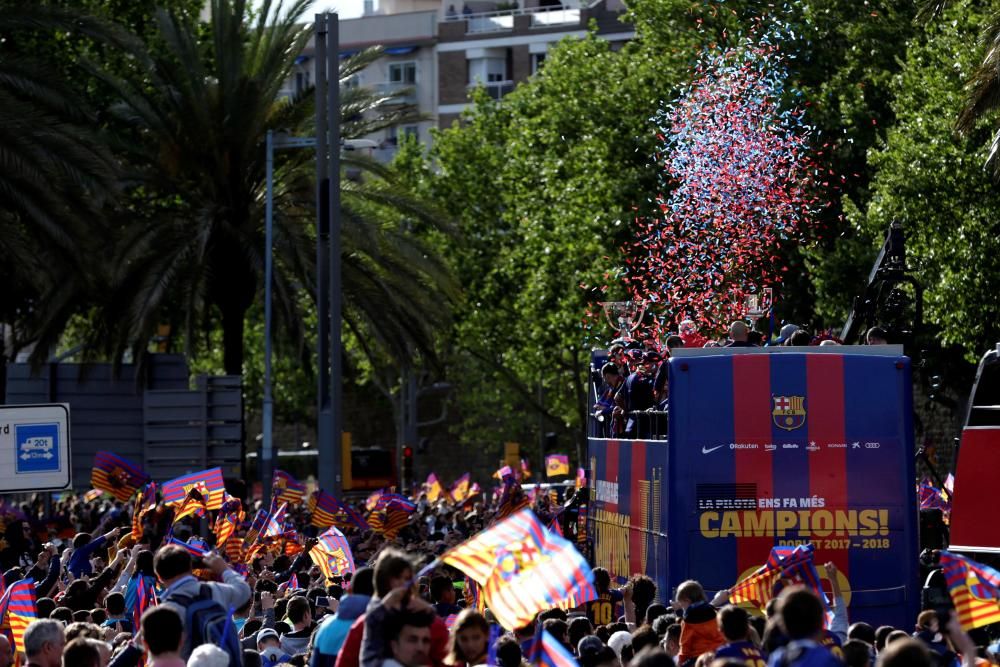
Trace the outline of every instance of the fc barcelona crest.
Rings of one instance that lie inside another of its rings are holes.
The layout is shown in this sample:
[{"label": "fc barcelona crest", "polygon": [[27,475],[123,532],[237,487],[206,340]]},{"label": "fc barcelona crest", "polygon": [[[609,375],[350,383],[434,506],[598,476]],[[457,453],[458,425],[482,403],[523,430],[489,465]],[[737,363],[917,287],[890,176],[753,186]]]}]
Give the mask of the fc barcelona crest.
[{"label": "fc barcelona crest", "polygon": [[805,396],[772,396],[773,407],[772,414],[774,424],[780,428],[789,431],[797,429],[801,427],[805,424],[806,416],[806,411],[804,405]]}]

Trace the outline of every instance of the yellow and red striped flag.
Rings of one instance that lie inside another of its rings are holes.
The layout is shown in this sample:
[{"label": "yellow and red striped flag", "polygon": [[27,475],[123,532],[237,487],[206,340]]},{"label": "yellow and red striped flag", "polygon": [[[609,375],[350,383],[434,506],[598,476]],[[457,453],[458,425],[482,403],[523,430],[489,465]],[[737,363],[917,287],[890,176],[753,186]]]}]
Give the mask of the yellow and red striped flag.
[{"label": "yellow and red striped flag", "polygon": [[440,499],[443,498],[447,500],[447,493],[435,473],[431,472],[428,476],[426,481],[423,486],[428,501],[435,502]]},{"label": "yellow and red striped flag", "polygon": [[306,486],[298,481],[290,474],[281,470],[275,470],[273,475],[272,486],[272,493],[273,497],[278,498],[280,502],[295,504],[301,503],[305,496],[306,490]]},{"label": "yellow and red striped flag", "polygon": [[989,567],[948,551],[941,551],[940,562],[959,621],[965,631],[1000,622],[1000,573]]},{"label": "yellow and red striped flag", "polygon": [[0,623],[6,620],[10,627],[14,645],[14,653],[24,652],[23,636],[26,629],[30,623],[37,619],[37,613],[33,578],[29,578],[15,582],[9,587],[0,600]]},{"label": "yellow and red striped flag", "polygon": [[484,602],[504,627],[512,630],[529,624],[538,612],[557,606],[570,599],[584,597],[593,583],[593,572],[583,557],[570,542],[546,530],[533,512],[525,508],[445,553],[439,560],[460,570],[481,585]]}]

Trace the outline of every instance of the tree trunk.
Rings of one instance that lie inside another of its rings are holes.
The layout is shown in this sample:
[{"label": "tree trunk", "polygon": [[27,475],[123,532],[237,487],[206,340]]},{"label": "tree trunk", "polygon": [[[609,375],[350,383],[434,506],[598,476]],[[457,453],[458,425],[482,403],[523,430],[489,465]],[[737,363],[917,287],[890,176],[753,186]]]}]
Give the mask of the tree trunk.
[{"label": "tree trunk", "polygon": [[243,371],[244,351],[244,333],[246,308],[242,308],[237,305],[231,305],[221,309],[223,336],[224,370],[227,375],[242,375]]}]

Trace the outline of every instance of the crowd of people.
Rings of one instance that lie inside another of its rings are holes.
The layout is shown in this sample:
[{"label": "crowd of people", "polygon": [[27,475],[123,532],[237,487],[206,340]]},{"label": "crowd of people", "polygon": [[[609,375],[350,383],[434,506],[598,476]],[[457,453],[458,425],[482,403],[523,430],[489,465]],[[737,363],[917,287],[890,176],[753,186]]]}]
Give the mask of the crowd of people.
[{"label": "crowd of people", "polygon": [[[652,340],[617,339],[610,344],[608,358],[594,357],[601,365],[591,369],[596,401],[593,406],[591,435],[598,437],[648,438],[665,435],[667,399],[668,360],[673,349],[701,347],[755,348],[776,346],[796,347],[839,345],[843,342],[828,332],[813,335],[797,325],[789,323],[782,326],[777,337],[767,341],[765,334],[752,328],[743,320],[731,322],[727,337],[717,341],[701,335],[691,321],[682,322],[677,333],[667,334],[662,343]],[[881,327],[872,327],[865,333],[865,343],[869,345],[887,345],[889,336]]]},{"label": "crowd of people", "polygon": [[[636,575],[618,589],[605,569],[594,569],[594,597],[575,609],[555,608],[540,612],[533,624],[503,631],[462,572],[445,565],[426,572],[421,567],[491,523],[498,509],[490,499],[480,498],[460,510],[443,501],[429,502],[424,493],[405,527],[392,538],[366,531],[349,531],[356,569],[328,579],[308,557],[316,542],[305,508],[288,514],[301,536],[295,555],[283,543],[258,552],[244,573],[211,547],[212,536],[196,516],[173,524],[170,509],[161,506],[144,518],[142,538],[130,539],[128,505],[108,500],[66,499],[52,508],[60,523],[44,515],[41,501],[3,508],[7,521],[0,558],[5,587],[29,581],[36,599],[36,616],[22,633],[23,663],[33,667],[132,667],[208,667],[278,665],[357,667],[469,667],[482,664],[515,667],[546,662],[535,642],[542,630],[551,635],[579,667],[625,667],[809,665],[896,666],[985,664],[987,635],[978,644],[954,620],[931,611],[920,614],[913,629],[848,624],[847,611],[835,588],[831,618],[814,591],[790,585],[759,616],[727,603],[725,590],[710,601],[697,581],[682,583],[672,600],[646,576]],[[0,667],[15,664],[8,633],[0,632]],[[539,515],[558,513],[547,493],[534,499]],[[192,535],[209,543],[204,555],[193,555],[186,538]]]}]

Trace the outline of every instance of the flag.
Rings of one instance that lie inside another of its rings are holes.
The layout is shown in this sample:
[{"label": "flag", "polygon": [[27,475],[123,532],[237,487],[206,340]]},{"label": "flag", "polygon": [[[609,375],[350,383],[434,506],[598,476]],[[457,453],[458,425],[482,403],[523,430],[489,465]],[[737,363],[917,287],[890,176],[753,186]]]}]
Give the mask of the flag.
[{"label": "flag", "polygon": [[951,504],[950,500],[942,490],[934,486],[925,478],[920,483],[918,487],[919,505],[919,510],[938,509],[946,514],[950,513],[951,508]]},{"label": "flag", "polygon": [[23,637],[27,626],[37,618],[37,613],[33,578],[28,578],[16,582],[9,587],[0,599],[0,623],[5,617],[10,627],[14,653],[24,651]]},{"label": "flag", "polygon": [[578,667],[578,663],[571,653],[550,633],[541,628],[535,635],[528,653],[527,662],[536,667]]},{"label": "flag", "polygon": [[751,575],[738,583],[730,590],[729,600],[734,604],[749,603],[763,610],[768,602],[775,596],[789,579],[810,589],[822,600],[826,608],[826,598],[822,591],[818,574],[813,563],[814,545],[810,543],[793,547],[787,546],[773,547],[765,564]]},{"label": "flag", "polygon": [[206,512],[206,502],[204,497],[198,488],[191,488],[183,502],[174,509],[173,525],[186,517],[193,516],[204,517]]},{"label": "flag", "polygon": [[336,527],[332,527],[317,538],[317,543],[310,552],[310,557],[323,573],[328,582],[335,576],[342,576],[346,573],[356,571],[352,553],[346,537]]},{"label": "flag", "polygon": [[416,510],[416,505],[400,494],[389,493],[382,495],[376,503],[368,520],[372,530],[383,535],[389,539],[394,539],[402,529],[408,525],[411,514]]},{"label": "flag", "polygon": [[466,575],[463,596],[466,602],[466,607],[477,611],[482,614],[485,609],[485,602],[482,597],[482,593],[480,585]]},{"label": "flag", "polygon": [[204,556],[209,552],[208,548],[192,542],[186,542],[172,536],[166,540],[166,544],[179,546],[188,551],[191,555],[193,557],[199,558]]},{"label": "flag", "polygon": [[370,512],[374,509],[376,504],[381,497],[386,491],[385,489],[381,489],[374,492],[368,496],[365,502],[365,509]]},{"label": "flag", "polygon": [[326,492],[320,489],[313,493],[310,497],[308,508],[312,514],[311,525],[320,528],[326,528],[332,525],[337,525],[341,527],[356,527],[361,530],[366,530],[370,528],[368,522],[354,509],[350,505],[342,503]]},{"label": "flag", "polygon": [[470,495],[470,473],[465,473],[454,482],[450,490],[450,494],[451,498],[455,503],[460,504],[464,502]]},{"label": "flag", "polygon": [[532,511],[524,509],[441,555],[441,562],[456,567],[482,586],[485,603],[504,627],[511,629],[522,627],[531,622],[539,611],[554,607],[580,592],[583,587],[593,584],[593,573],[586,561],[571,543],[547,531]]},{"label": "flag", "polygon": [[177,505],[183,503],[191,489],[198,489],[204,498],[206,510],[219,510],[224,500],[225,487],[221,468],[216,467],[176,478],[163,484],[161,490],[164,503],[168,505]]},{"label": "flag", "polygon": [[287,504],[283,503],[275,510],[275,506],[277,499],[272,499],[272,507],[262,532],[264,538],[268,538],[280,536],[284,532],[287,509]]},{"label": "flag", "polygon": [[523,480],[529,479],[532,475],[529,464],[527,460],[522,458],[520,461],[520,473]]},{"label": "flag", "polygon": [[553,454],[546,456],[546,471],[547,477],[552,477],[570,474],[569,457],[564,454]]},{"label": "flag", "polygon": [[235,532],[238,525],[244,521],[245,515],[240,499],[230,496],[226,494],[224,502],[217,515],[214,523],[213,530],[217,539],[216,544],[220,547],[226,544],[229,539]]},{"label": "flag", "polygon": [[301,503],[305,496],[306,486],[298,481],[287,472],[280,470],[275,470],[273,475],[272,484],[272,496],[279,499],[279,501],[294,504]]},{"label": "flag", "polygon": [[91,489],[83,494],[83,498],[84,502],[88,503],[96,501],[99,498],[106,492],[100,489]]},{"label": "flag", "polygon": [[577,469],[575,484],[575,488],[578,490],[584,488],[586,485],[586,476],[585,469],[581,467]]},{"label": "flag", "polygon": [[568,611],[573,610],[588,602],[597,600],[599,596],[594,586],[588,583],[579,587],[575,592],[562,603],[557,606]]},{"label": "flag", "polygon": [[293,572],[288,580],[288,584],[286,588],[289,590],[294,590],[300,588],[298,580],[297,573]]},{"label": "flag", "polygon": [[530,506],[531,500],[528,495],[524,492],[520,484],[517,484],[512,476],[503,476],[503,485],[500,490],[500,496],[497,505],[497,510],[496,514],[497,520],[501,520],[511,516],[516,512]]},{"label": "flag", "polygon": [[992,568],[959,555],[946,551],[941,551],[940,561],[949,591],[961,626],[966,631],[992,624],[1000,621],[1000,573]]},{"label": "flag", "polygon": [[426,481],[423,486],[429,502],[436,502],[438,499],[446,497],[446,493],[436,474],[432,472],[428,476]]},{"label": "flag", "polygon": [[252,546],[258,542],[261,532],[265,527],[269,517],[269,512],[261,507],[257,512],[248,529],[245,535],[242,548],[245,557]]},{"label": "flag", "polygon": [[504,465],[493,474],[493,478],[503,481],[506,481],[507,479],[514,480],[514,475],[513,471],[509,465]]},{"label": "flag", "polygon": [[142,538],[143,534],[142,520],[145,515],[156,507],[156,486],[154,482],[150,482],[142,487],[137,494],[133,511],[131,529],[131,536],[137,542]]},{"label": "flag", "polygon": [[147,582],[147,577],[143,576],[139,576],[137,580],[136,593],[136,603],[134,611],[133,626],[133,632],[138,632],[141,626],[141,618],[144,612],[149,608],[158,604],[154,582],[151,580]]},{"label": "flag", "polygon": [[112,452],[104,451],[98,451],[95,457],[91,477],[91,485],[96,489],[108,493],[121,502],[127,501],[138,488],[151,480],[140,466]]}]

